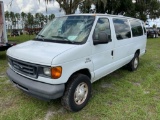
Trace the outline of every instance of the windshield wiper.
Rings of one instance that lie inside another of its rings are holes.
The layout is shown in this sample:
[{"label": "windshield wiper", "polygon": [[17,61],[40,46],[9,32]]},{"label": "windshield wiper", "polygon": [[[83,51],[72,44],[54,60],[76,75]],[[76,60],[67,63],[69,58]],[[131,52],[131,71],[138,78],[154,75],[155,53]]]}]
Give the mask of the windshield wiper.
[{"label": "windshield wiper", "polygon": [[67,39],[67,37],[57,36],[50,36],[54,38],[59,38],[65,40]]},{"label": "windshield wiper", "polygon": [[66,38],[68,37],[56,36],[50,36],[54,38],[59,38],[70,43],[74,43],[75,42],[68,39]]},{"label": "windshield wiper", "polygon": [[38,34],[38,35],[37,35],[39,39],[39,35],[43,41],[44,41],[44,37],[46,36]]}]

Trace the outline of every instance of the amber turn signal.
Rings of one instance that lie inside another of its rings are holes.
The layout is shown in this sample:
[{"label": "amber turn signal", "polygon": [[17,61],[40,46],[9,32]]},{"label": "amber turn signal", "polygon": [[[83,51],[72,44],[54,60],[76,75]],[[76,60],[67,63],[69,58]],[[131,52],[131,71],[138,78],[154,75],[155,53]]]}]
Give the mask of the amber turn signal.
[{"label": "amber turn signal", "polygon": [[57,79],[61,77],[62,71],[62,67],[58,66],[59,67],[52,67],[51,70],[51,76],[53,79]]}]

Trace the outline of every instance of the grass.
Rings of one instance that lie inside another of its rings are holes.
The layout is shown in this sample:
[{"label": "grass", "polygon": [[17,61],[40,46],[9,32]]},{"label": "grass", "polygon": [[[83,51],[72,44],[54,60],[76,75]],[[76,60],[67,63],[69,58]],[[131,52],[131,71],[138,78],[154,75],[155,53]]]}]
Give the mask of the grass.
[{"label": "grass", "polygon": [[[87,105],[84,109],[79,112],[75,113],[69,112],[62,107],[60,103],[60,99],[55,100],[48,102],[42,101],[27,95],[18,89],[13,85],[9,81],[5,73],[8,66],[6,58],[6,52],[0,52],[0,120],[62,120],[80,120],[84,119],[89,120],[159,120],[160,118],[160,56],[160,37],[155,39],[148,39],[147,48],[147,53],[140,58],[140,65],[137,71],[133,72],[130,72],[123,68],[120,69],[92,84],[92,97]],[[25,41],[30,38],[24,35],[20,37],[10,38],[9,39],[14,41],[21,42]],[[30,36],[31,38],[35,36]]]}]

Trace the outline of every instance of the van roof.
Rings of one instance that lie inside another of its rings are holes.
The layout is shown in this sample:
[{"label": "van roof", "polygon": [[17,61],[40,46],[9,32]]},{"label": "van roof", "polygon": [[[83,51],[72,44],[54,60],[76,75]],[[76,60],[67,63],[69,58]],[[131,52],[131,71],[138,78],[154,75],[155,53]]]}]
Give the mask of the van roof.
[{"label": "van roof", "polygon": [[86,16],[104,16],[115,17],[129,19],[133,19],[140,20],[140,19],[129,17],[121,15],[117,15],[107,14],[93,13],[91,14],[75,14],[63,15],[66,16],[83,16],[81,15]]}]

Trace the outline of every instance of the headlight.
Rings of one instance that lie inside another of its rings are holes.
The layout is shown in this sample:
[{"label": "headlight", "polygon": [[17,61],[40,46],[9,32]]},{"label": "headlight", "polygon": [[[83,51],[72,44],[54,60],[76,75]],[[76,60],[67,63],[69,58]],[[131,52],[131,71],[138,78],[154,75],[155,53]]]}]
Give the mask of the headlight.
[{"label": "headlight", "polygon": [[62,67],[58,66],[56,67],[43,67],[43,74],[47,76],[49,76],[54,79],[57,79],[61,77],[62,73]]},{"label": "headlight", "polygon": [[45,67],[47,68],[43,68],[43,73],[48,76],[51,76],[51,68],[49,67]]}]

